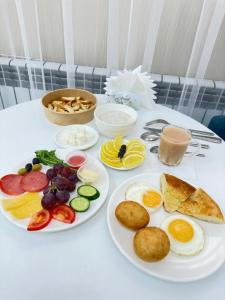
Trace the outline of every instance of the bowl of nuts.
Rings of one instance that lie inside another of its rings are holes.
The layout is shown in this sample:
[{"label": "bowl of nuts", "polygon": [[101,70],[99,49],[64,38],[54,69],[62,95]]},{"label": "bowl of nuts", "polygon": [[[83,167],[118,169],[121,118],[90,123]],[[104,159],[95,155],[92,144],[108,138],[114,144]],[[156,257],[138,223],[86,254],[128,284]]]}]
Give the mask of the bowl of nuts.
[{"label": "bowl of nuts", "polygon": [[42,103],[46,117],[51,122],[60,125],[83,124],[88,122],[92,120],[94,116],[94,111],[96,107],[96,99],[95,95],[85,90],[79,89],[71,89],[59,89],[48,93],[42,97]]}]

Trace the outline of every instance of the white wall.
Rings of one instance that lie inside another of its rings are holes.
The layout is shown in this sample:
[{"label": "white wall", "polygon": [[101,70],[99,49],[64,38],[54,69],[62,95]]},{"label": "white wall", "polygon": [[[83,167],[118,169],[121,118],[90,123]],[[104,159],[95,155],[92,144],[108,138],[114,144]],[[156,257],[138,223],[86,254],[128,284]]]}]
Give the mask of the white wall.
[{"label": "white wall", "polygon": [[[151,38],[151,27],[149,32],[148,27],[151,22],[151,12],[153,8],[153,0],[72,0],[73,19],[74,57],[76,64],[106,67],[107,63],[107,38],[109,1],[114,1],[113,5],[118,1],[119,16],[118,20],[119,24],[118,37],[119,68],[123,68],[126,64],[130,68],[142,64],[146,41],[149,33]],[[164,0],[155,47],[152,64],[150,71],[154,73],[170,74],[184,76],[186,72],[203,4],[203,0]],[[65,62],[62,9],[61,0],[36,0],[37,6],[42,56],[44,60]],[[0,0],[0,54],[24,56],[25,55],[15,2],[14,0]],[[35,9],[34,0],[16,0],[22,4],[28,48],[31,57],[40,59],[37,25],[35,18]],[[225,81],[225,20],[219,32],[207,70],[205,78]],[[190,72],[190,76],[195,76],[196,68],[203,48],[206,35],[217,0],[208,0],[208,6],[204,23],[205,29],[202,33]],[[130,9],[133,2],[132,16]]]}]

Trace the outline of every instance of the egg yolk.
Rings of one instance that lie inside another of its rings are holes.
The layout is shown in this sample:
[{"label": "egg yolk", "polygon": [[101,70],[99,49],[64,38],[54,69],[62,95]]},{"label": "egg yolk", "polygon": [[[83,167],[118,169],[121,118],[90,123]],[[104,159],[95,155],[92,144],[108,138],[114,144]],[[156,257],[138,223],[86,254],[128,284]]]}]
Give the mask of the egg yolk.
[{"label": "egg yolk", "polygon": [[174,220],[169,224],[168,229],[169,232],[173,237],[176,240],[183,243],[189,242],[193,237],[194,233],[193,227],[186,221],[181,219],[178,219]]},{"label": "egg yolk", "polygon": [[161,202],[161,198],[160,194],[154,191],[146,191],[148,192],[144,193],[142,200],[143,204],[148,207],[153,208],[157,207],[160,203]]}]

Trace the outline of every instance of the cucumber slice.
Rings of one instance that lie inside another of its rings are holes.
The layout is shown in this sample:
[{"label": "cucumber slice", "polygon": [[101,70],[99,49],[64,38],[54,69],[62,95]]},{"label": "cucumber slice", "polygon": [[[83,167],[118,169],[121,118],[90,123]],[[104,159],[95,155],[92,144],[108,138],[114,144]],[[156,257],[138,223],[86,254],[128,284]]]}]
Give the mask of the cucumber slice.
[{"label": "cucumber slice", "polygon": [[70,203],[71,208],[75,210],[77,212],[84,212],[88,210],[90,206],[90,203],[88,199],[83,197],[78,196],[78,197],[73,198],[70,202],[69,205]]},{"label": "cucumber slice", "polygon": [[77,192],[79,195],[84,197],[91,201],[92,200],[93,200],[97,199],[100,195],[99,191],[94,187],[90,185],[83,185],[78,188]]}]

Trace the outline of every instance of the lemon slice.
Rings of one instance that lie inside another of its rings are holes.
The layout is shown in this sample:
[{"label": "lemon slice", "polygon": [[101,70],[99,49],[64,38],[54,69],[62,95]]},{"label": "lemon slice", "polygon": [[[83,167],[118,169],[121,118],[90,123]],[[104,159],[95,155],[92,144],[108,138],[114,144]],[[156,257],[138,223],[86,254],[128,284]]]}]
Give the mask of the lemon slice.
[{"label": "lemon slice", "polygon": [[116,136],[114,139],[113,144],[114,142],[114,148],[118,151],[119,151],[121,146],[123,143],[123,137],[121,136]]},{"label": "lemon slice", "polygon": [[145,145],[138,139],[130,139],[127,145],[128,150],[130,147],[130,149],[134,147],[140,146],[145,147]]},{"label": "lemon slice", "polygon": [[111,154],[113,156],[117,156],[118,152],[115,148],[114,146],[114,142],[111,140],[109,141],[108,142],[103,145],[105,145],[105,149],[107,153]]},{"label": "lemon slice", "polygon": [[132,154],[135,155],[140,155],[144,157],[145,156],[145,152],[143,151],[130,150],[126,152],[124,156],[125,157],[126,157]]},{"label": "lemon slice", "polygon": [[101,147],[101,153],[103,153],[103,155],[109,158],[117,158],[117,152],[108,151],[108,147],[107,149],[106,144],[103,144]]},{"label": "lemon slice", "polygon": [[128,143],[128,145],[135,143],[142,144],[140,139],[134,138],[132,139],[130,139]]},{"label": "lemon slice", "polygon": [[121,168],[123,166],[121,160],[118,158],[111,159],[106,156],[102,153],[101,152],[100,157],[101,161],[107,165],[112,167]]},{"label": "lemon slice", "polygon": [[124,168],[133,168],[139,165],[144,161],[145,157],[145,156],[138,154],[130,154],[123,158],[122,163]]},{"label": "lemon slice", "polygon": [[144,144],[139,143],[135,143],[127,146],[127,151],[134,151],[145,152],[145,150],[146,148]]}]

